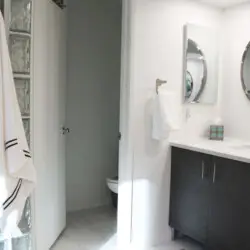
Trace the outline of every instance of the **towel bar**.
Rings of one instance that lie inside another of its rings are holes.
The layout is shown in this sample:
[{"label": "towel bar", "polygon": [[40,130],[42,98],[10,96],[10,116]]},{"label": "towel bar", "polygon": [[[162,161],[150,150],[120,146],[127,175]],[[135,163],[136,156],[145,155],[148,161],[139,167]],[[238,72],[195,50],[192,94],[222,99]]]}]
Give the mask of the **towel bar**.
[{"label": "towel bar", "polygon": [[167,81],[159,79],[156,79],[156,92],[158,95],[158,90],[160,86],[167,83]]}]

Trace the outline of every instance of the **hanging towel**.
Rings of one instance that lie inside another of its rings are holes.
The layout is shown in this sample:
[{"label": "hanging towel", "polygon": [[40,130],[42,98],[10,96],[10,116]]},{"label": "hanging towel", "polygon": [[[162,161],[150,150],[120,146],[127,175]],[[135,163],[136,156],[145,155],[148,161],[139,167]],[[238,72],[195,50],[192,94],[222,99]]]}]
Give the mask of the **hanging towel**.
[{"label": "hanging towel", "polygon": [[181,116],[180,109],[180,105],[177,100],[176,96],[174,92],[167,91],[164,87],[160,87],[162,88],[159,88],[158,93],[155,98],[154,100],[153,121],[152,134],[152,138],[156,140],[163,140],[168,138],[171,131],[180,129],[180,120]]},{"label": "hanging towel", "polygon": [[36,175],[27,141],[26,138],[16,94],[12,70],[4,24],[2,13],[0,16],[0,208],[0,233],[9,238],[11,234],[14,237],[17,230],[17,226],[22,214],[25,203],[34,188],[36,181]]}]

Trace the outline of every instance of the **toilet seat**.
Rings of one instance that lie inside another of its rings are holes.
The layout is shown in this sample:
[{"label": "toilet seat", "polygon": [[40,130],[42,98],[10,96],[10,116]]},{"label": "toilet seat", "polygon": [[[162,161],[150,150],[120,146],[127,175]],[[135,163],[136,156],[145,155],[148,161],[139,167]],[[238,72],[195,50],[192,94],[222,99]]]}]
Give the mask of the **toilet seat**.
[{"label": "toilet seat", "polygon": [[109,179],[111,178],[107,178],[107,181],[111,183],[117,183],[118,185],[118,177],[114,177],[114,178]]}]

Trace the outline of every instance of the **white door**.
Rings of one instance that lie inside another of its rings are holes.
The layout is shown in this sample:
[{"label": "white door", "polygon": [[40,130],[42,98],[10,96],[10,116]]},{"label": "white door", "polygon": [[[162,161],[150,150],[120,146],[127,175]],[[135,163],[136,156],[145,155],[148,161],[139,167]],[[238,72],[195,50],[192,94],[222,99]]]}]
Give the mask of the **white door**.
[{"label": "white door", "polygon": [[66,194],[65,187],[65,136],[62,129],[65,123],[65,110],[66,66],[66,13],[49,0],[34,1],[34,102],[34,122],[33,127],[34,131],[33,135],[34,141],[33,145],[34,149],[34,162],[37,169],[38,177],[38,184],[35,192],[34,217],[34,232],[36,246],[36,250],[48,250],[55,241],[66,226],[66,205],[65,198]]},{"label": "white door", "polygon": [[48,114],[50,118],[51,131],[50,139],[53,144],[48,143],[49,150],[54,163],[53,169],[54,173],[54,179],[52,181],[54,201],[50,204],[53,205],[53,229],[51,241],[53,242],[60,234],[66,225],[66,179],[65,175],[66,165],[66,148],[65,144],[66,142],[65,137],[66,135],[63,130],[66,120],[66,76],[66,36],[65,32],[66,28],[66,24],[63,11],[54,4],[50,4],[52,5],[48,12],[48,17],[53,28],[48,34],[50,43],[49,57],[48,61],[51,90],[49,90],[51,99],[50,98],[51,108]]}]

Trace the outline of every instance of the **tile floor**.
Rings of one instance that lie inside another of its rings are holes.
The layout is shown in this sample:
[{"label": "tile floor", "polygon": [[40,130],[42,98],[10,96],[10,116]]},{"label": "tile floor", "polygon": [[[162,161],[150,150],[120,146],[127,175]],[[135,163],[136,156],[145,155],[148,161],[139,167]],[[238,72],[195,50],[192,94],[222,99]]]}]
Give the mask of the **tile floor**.
[{"label": "tile floor", "polygon": [[[66,229],[56,243],[50,250],[116,250],[116,211],[111,207],[102,207],[98,208],[89,210],[85,210],[78,212],[68,214],[67,223],[67,227]],[[166,246],[156,247],[149,250],[203,250],[186,239],[181,241],[171,243]]]},{"label": "tile floor", "polygon": [[152,250],[202,250],[202,248],[196,244],[188,240],[177,240],[179,241],[169,243],[168,245],[160,247],[152,248]]},{"label": "tile floor", "polygon": [[116,229],[116,211],[111,207],[103,207],[89,210],[85,210],[73,213],[69,213],[67,217],[67,227],[63,233],[51,250],[113,250],[115,245]]}]

